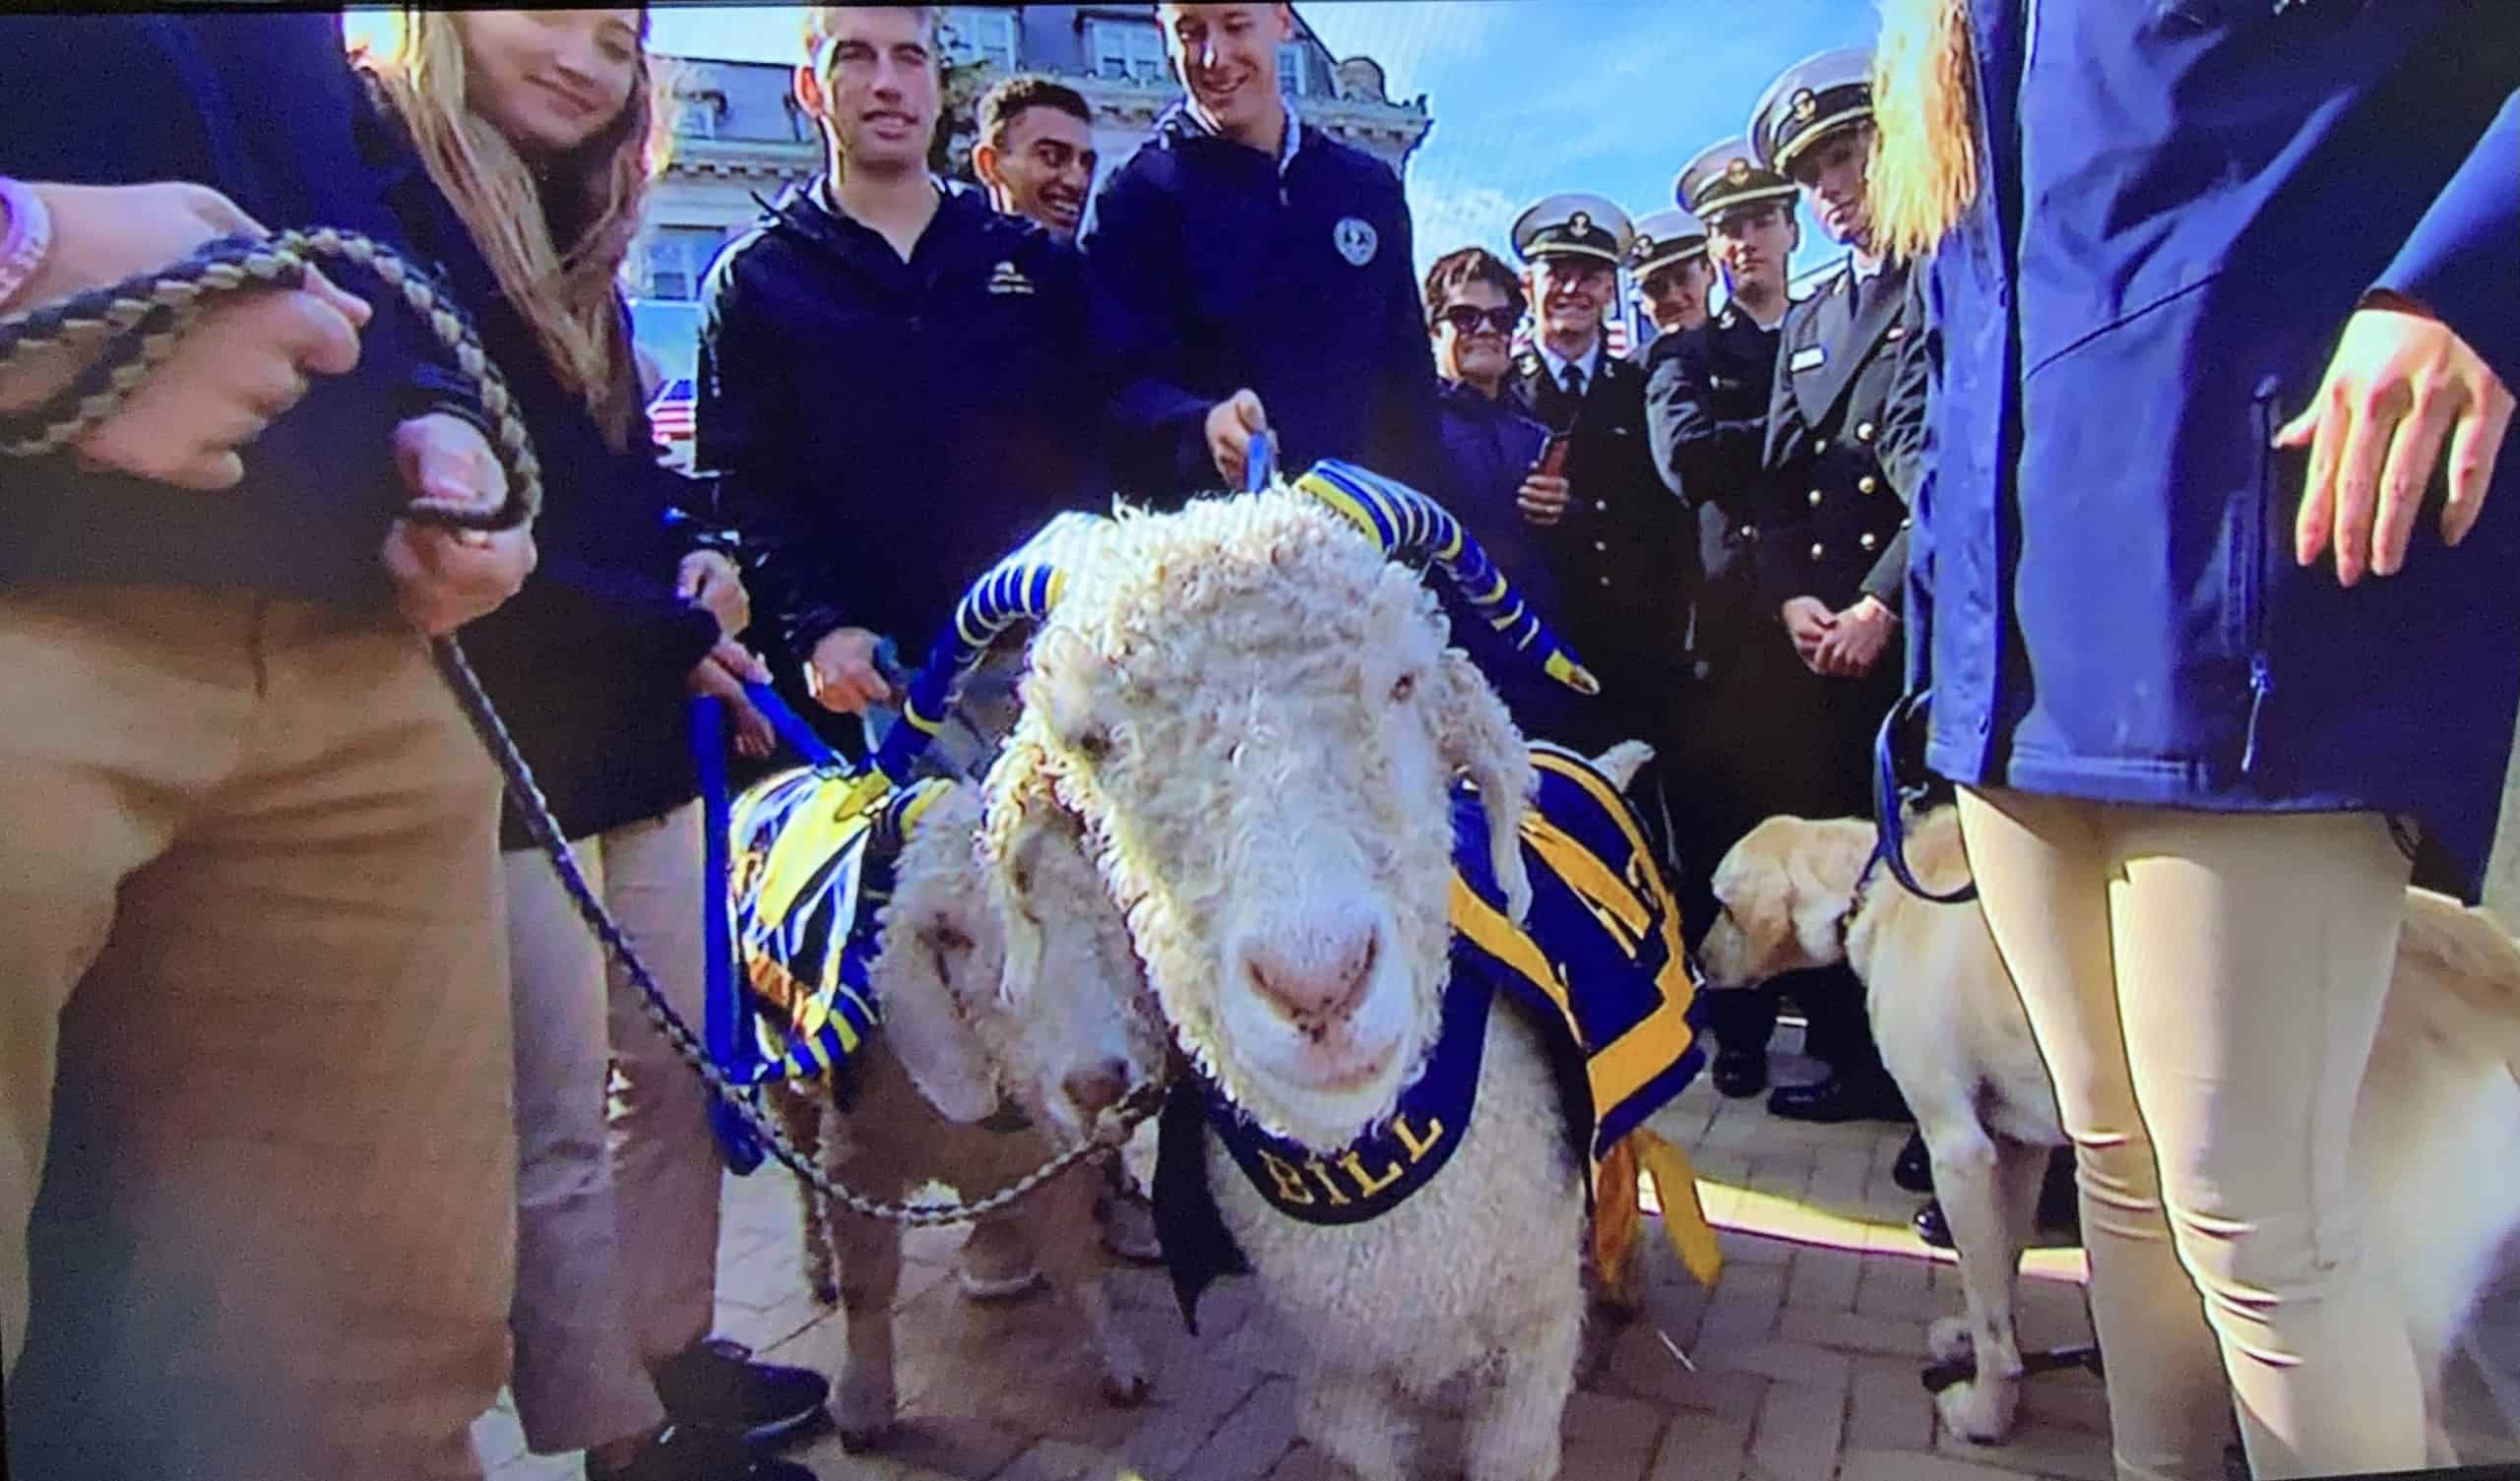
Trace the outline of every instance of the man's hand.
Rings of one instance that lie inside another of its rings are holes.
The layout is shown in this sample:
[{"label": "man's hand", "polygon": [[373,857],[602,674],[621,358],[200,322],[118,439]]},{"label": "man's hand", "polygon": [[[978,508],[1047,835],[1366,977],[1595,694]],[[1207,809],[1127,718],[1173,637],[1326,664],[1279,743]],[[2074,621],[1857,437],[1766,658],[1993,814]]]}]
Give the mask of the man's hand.
[{"label": "man's hand", "polygon": [[2445,544],[2460,544],[2478,518],[2514,412],[2514,395],[2464,339],[2420,307],[2393,295],[2380,295],[2351,316],[2313,404],[2276,435],[2277,448],[2310,447],[2308,477],[2296,527],[2296,562],[2308,567],[2333,543],[2338,580],[2350,588],[2367,570],[2384,578],[2400,571],[2416,518],[2448,440],[2448,496],[2440,527]]},{"label": "man's hand", "polygon": [[1836,624],[1837,617],[1819,598],[1804,595],[1789,599],[1780,609],[1781,618],[1791,637],[1797,653],[1807,665],[1814,665],[1818,648]]},{"label": "man's hand", "polygon": [[818,642],[805,670],[809,693],[818,705],[836,712],[861,715],[868,707],[894,700],[893,686],[881,673],[874,657],[879,638],[867,629],[850,627],[835,630]]},{"label": "man's hand", "polygon": [[1561,520],[1569,500],[1569,481],[1562,476],[1534,472],[1527,475],[1517,492],[1517,505],[1527,523],[1542,526],[1554,525]]},{"label": "man's hand", "polygon": [[746,683],[770,683],[770,672],[758,657],[728,638],[723,642],[689,673],[687,687],[694,696],[712,696],[724,702],[732,725],[734,750],[746,758],[761,759],[771,755],[777,741],[774,727],[753,705],[745,688]]},{"label": "man's hand", "polygon": [[1870,671],[1885,650],[1897,620],[1885,604],[1867,593],[1831,618],[1831,626],[1812,653],[1806,655],[1806,664],[1819,674],[1836,677],[1859,677]]},{"label": "man's hand", "polygon": [[[127,474],[200,490],[224,489],[242,480],[243,464],[235,450],[251,442],[306,394],[308,374],[345,374],[358,362],[358,333],[372,313],[368,305],[310,270],[302,289],[251,292],[209,309],[116,414],[82,438],[76,449],[90,463]],[[181,183],[115,187],[34,186],[53,219],[54,244],[21,297],[26,306],[41,306],[173,263],[209,241],[237,234],[269,234],[219,192]],[[32,355],[0,376],[0,410],[25,412],[66,389],[94,356],[57,349]]]},{"label": "man's hand", "polygon": [[1204,435],[1211,458],[1228,489],[1240,489],[1245,482],[1252,437],[1268,428],[1265,410],[1255,392],[1245,389],[1211,407],[1205,420]]},{"label": "man's hand", "polygon": [[748,596],[734,561],[720,550],[697,550],[686,555],[680,563],[677,578],[677,594],[702,606],[717,617],[723,637],[732,639],[744,631],[750,620]]}]

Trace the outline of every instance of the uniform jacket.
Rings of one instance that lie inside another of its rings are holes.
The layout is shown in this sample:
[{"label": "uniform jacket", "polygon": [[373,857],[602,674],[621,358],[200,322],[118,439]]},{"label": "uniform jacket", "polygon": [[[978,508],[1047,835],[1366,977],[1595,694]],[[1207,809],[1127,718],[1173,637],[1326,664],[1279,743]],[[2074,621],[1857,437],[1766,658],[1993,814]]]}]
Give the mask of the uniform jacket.
[{"label": "uniform jacket", "polygon": [[[10,16],[0,19],[0,55],[7,58],[0,112],[8,172],[25,179],[108,186],[179,179],[214,187],[272,229],[326,225],[364,232],[392,246],[402,238],[383,195],[389,178],[357,149],[357,122],[371,106],[348,67],[338,14]],[[392,463],[391,436],[398,421],[448,401],[471,402],[429,370],[446,360],[435,341],[369,274],[327,261],[326,276],[377,305],[352,373],[311,377],[305,398],[243,452],[243,483],[210,496],[111,473],[84,471],[70,456],[0,461],[0,586],[61,582],[232,586],[389,611],[392,590],[377,552],[407,494]]]},{"label": "uniform jacket", "polygon": [[[1536,349],[1520,354],[1508,386],[1535,419],[1571,436],[1565,465],[1570,501],[1560,524],[1542,531],[1564,607],[1563,629],[1578,655],[1604,679],[1603,702],[1615,710],[1640,703],[1658,716],[1669,702],[1669,686],[1682,667],[1691,566],[1683,511],[1655,474],[1645,421],[1644,379],[1633,366],[1602,349],[1579,403],[1571,399]],[[1634,695],[1642,688],[1661,698]]]},{"label": "uniform jacket", "polygon": [[695,462],[720,474],[723,510],[741,535],[755,606],[797,661],[833,629],[853,625],[896,638],[906,652],[921,652],[969,583],[1059,512],[1108,501],[1094,445],[1095,389],[1083,363],[1084,301],[1078,259],[1035,223],[995,213],[976,190],[950,188],[907,263],[876,231],[832,210],[820,180],[790,189],[714,263],[703,290]]},{"label": "uniform jacket", "polygon": [[1781,331],[1765,330],[1736,306],[1729,306],[1704,326],[1657,339],[1648,354],[1646,412],[1651,453],[1658,475],[1695,522],[1697,579],[1688,648],[1702,677],[1723,667],[1751,643],[1785,642],[1773,605],[1762,606],[1758,581],[1761,528],[1792,519],[1774,494],[1762,468]]},{"label": "uniform jacket", "polygon": [[[1518,489],[1544,451],[1549,429],[1524,411],[1510,392],[1491,400],[1464,383],[1444,382],[1438,392],[1438,437],[1445,456],[1445,474],[1430,493],[1463,524],[1532,609],[1556,629],[1566,618],[1541,528],[1526,521],[1517,504]],[[1432,583],[1450,620],[1453,644],[1472,655],[1527,733],[1549,735],[1558,712],[1579,698],[1515,650],[1461,600],[1449,583]],[[1589,664],[1595,660],[1579,649],[1577,654]]]},{"label": "uniform jacket", "polygon": [[[536,568],[515,597],[463,631],[468,654],[568,836],[581,837],[668,812],[697,795],[687,734],[686,677],[720,638],[716,617],[676,593],[675,579],[696,525],[676,516],[707,507],[709,489],[660,465],[644,411],[635,416],[626,451],[613,451],[582,399],[560,382],[522,314],[511,303],[454,208],[436,188],[400,128],[381,110],[361,133],[363,154],[389,182],[386,195],[411,246],[471,307],[485,352],[501,369],[532,438],[543,477],[544,501],[536,528]],[[505,849],[531,846],[511,801],[502,825]]]},{"label": "uniform jacket", "polygon": [[2520,8],[2494,0],[2045,0],[1973,6],[1988,189],[1933,261],[1927,296],[1941,360],[1911,570],[1911,684],[1932,686],[1926,761],[1952,780],[2105,800],[2235,810],[2369,809],[2416,817],[2474,887],[2488,852],[2520,691],[2520,450],[2506,442],[2495,488],[2467,543],[2447,550],[2427,506],[2401,574],[2340,588],[2330,562],[2299,569],[2290,542],[2307,460],[2269,445],[2317,389],[2342,327],[2367,289],[2390,288],[2430,306],[2512,385],[2520,385]]},{"label": "uniform jacket", "polygon": [[1796,595],[1814,595],[1838,611],[1867,592],[1898,609],[1907,568],[1907,507],[1917,470],[1915,438],[1894,445],[1894,417],[1922,405],[1927,371],[1922,355],[1907,353],[1914,336],[1905,265],[1884,264],[1856,307],[1852,264],[1789,313],[1784,322],[1762,461],[1763,475],[1781,494],[1782,515],[1760,541],[1763,596],[1775,607]]},{"label": "uniform jacket", "polygon": [[1218,487],[1202,430],[1208,409],[1241,388],[1258,393],[1277,436],[1279,465],[1292,470],[1334,457],[1431,491],[1442,463],[1434,432],[1435,372],[1415,273],[1411,217],[1398,176],[1378,160],[1300,122],[1292,154],[1281,160],[1212,134],[1177,104],[1159,120],[1153,137],[1102,183],[1083,227],[1094,355],[1115,393],[1108,414],[1114,463],[1131,493],[1166,504]]}]

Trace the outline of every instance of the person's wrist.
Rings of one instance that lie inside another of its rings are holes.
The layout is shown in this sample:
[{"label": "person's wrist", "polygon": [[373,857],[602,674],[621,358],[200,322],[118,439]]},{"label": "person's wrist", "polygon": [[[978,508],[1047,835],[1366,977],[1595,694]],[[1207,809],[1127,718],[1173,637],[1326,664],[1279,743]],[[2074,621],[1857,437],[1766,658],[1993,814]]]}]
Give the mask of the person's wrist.
[{"label": "person's wrist", "polygon": [[50,213],[32,186],[12,177],[0,176],[0,310],[9,307],[34,278],[49,253],[53,243]]}]

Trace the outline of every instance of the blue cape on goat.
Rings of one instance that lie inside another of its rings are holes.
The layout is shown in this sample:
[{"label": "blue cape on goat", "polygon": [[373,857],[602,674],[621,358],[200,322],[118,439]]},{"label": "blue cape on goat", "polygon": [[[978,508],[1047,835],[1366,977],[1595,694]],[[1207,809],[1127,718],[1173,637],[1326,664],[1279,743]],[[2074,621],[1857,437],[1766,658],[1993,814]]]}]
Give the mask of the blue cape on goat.
[{"label": "blue cape on goat", "polygon": [[1452,794],[1455,833],[1451,960],[1441,1030],[1419,1078],[1405,1090],[1393,1115],[1333,1155],[1269,1135],[1200,1078],[1176,1083],[1164,1109],[1155,1198],[1158,1232],[1185,1321],[1195,1333],[1198,1297],[1217,1277],[1249,1269],[1217,1209],[1207,1178],[1203,1132],[1215,1135],[1261,1197],[1286,1217],[1330,1226],[1364,1222],[1392,1209],[1442,1172],[1474,1114],[1489,1012],[1499,999],[1526,1016],[1545,1046],[1560,1094],[1568,1151],[1580,1168],[1595,1220],[1594,1258],[1614,1289],[1639,1224],[1639,1172],[1653,1176],[1668,1234],[1692,1274],[1711,1284],[1721,1262],[1684,1153],[1644,1128],[1647,1118],[1679,1094],[1705,1062],[1692,1019],[1695,997],[1676,905],[1628,801],[1586,761],[1552,745],[1531,746],[1539,787],[1519,831],[1534,893],[1526,924],[1512,923],[1489,866],[1485,813],[1466,780]]}]

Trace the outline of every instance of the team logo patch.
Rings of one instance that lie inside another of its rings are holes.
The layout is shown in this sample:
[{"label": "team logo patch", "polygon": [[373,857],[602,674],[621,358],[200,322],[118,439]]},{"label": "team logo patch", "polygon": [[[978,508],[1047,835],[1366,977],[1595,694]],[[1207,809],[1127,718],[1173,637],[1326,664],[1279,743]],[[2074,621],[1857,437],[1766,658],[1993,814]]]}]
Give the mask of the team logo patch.
[{"label": "team logo patch", "polygon": [[1362,268],[1372,260],[1378,248],[1378,234],[1370,222],[1352,216],[1341,219],[1333,229],[1334,244],[1342,257],[1353,266]]}]

